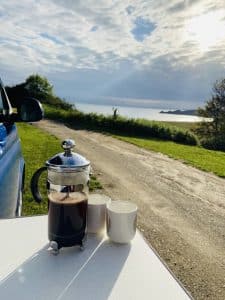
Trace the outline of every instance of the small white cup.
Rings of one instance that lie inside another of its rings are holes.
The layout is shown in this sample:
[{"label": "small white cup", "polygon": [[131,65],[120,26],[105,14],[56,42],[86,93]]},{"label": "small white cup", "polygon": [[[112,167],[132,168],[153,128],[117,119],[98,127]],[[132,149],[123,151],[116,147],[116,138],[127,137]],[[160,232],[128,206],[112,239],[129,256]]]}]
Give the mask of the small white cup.
[{"label": "small white cup", "polygon": [[101,194],[89,194],[88,199],[87,223],[87,232],[90,233],[99,233],[103,232],[106,228],[106,205],[111,202],[111,200],[108,196]]},{"label": "small white cup", "polygon": [[107,234],[110,239],[114,242],[119,243],[129,243],[134,237],[136,232],[137,216],[137,208],[136,204],[133,203],[128,201],[112,201],[111,203],[107,204]]}]

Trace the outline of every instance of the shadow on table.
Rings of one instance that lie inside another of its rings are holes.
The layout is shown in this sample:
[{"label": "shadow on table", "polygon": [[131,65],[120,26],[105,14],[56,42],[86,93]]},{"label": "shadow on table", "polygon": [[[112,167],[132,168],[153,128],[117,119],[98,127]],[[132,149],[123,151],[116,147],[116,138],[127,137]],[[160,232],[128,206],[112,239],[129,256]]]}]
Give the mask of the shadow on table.
[{"label": "shadow on table", "polygon": [[64,290],[58,299],[72,299],[75,295],[77,299],[81,300],[94,299],[103,300],[108,299],[115,284],[119,277],[121,271],[125,263],[130,251],[130,245],[117,245],[112,243],[108,241],[103,242],[91,259],[86,265],[84,265],[79,275],[75,278],[71,282]]},{"label": "shadow on table", "polygon": [[25,262],[4,280],[0,284],[0,291],[1,299],[13,299],[17,294],[19,299],[50,299],[80,299],[95,299],[102,300],[108,298],[112,289],[116,282],[128,256],[130,251],[130,245],[117,245],[94,235],[89,235],[87,245],[85,251],[80,251],[78,247],[65,248],[60,250],[60,254],[56,257],[49,252],[48,245],[41,249],[29,259]]}]

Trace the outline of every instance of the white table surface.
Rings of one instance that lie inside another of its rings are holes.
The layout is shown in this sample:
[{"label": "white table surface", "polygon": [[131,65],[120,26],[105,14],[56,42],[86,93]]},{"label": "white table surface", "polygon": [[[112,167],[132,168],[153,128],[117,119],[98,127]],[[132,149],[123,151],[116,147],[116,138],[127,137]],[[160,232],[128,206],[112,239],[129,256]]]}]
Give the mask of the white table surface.
[{"label": "white table surface", "polygon": [[78,247],[62,248],[58,256],[52,255],[48,248],[47,229],[47,216],[40,216],[5,220],[0,220],[1,249],[0,254],[0,299],[45,300],[58,299],[97,300],[113,299],[118,300],[151,300],[183,300],[191,299],[144,240],[138,231],[133,241],[128,245],[120,245],[111,243],[106,237],[99,237],[95,235],[88,235],[87,245],[84,251],[80,251]]}]

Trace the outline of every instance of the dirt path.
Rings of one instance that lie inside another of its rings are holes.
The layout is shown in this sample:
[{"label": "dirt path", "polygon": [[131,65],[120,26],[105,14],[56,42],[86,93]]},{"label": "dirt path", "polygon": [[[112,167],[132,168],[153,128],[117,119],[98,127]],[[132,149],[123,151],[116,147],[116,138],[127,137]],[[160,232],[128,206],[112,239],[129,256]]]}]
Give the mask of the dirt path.
[{"label": "dirt path", "polygon": [[95,172],[104,187],[104,192],[115,199],[129,199],[137,203],[139,210],[139,227],[147,239],[157,251],[171,269],[191,293],[195,299],[225,299],[225,180],[208,173],[203,172],[160,154],[144,150],[132,145],[98,133],[70,129],[61,124],[50,121],[44,120],[35,124],[62,139],[75,138],[77,145],[77,151],[85,156],[91,161]]}]

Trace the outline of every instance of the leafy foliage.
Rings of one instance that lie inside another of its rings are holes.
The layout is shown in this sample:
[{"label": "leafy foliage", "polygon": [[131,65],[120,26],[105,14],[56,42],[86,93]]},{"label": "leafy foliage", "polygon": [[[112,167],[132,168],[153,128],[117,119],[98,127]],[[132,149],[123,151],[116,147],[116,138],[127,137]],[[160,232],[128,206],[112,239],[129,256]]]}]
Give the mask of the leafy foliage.
[{"label": "leafy foliage", "polygon": [[120,134],[122,135],[137,136],[151,138],[156,138],[165,140],[169,140],[184,144],[193,145],[197,145],[198,141],[195,135],[189,131],[184,129],[166,125],[152,121],[145,120],[141,119],[129,119],[118,115],[116,119],[112,116],[105,116],[101,114],[97,114],[93,113],[86,114],[77,110],[72,110],[68,111],[64,110],[60,110],[49,106],[45,106],[45,114],[48,118],[63,122],[75,128],[82,128]]},{"label": "leafy foliage", "polygon": [[210,122],[204,122],[200,123],[200,124],[196,130],[196,133],[200,136],[202,145],[210,149],[216,149],[225,150],[225,79],[215,81],[212,91],[212,96],[210,100],[206,102],[205,108],[198,108],[198,115],[204,117],[210,118],[213,120]]},{"label": "leafy foliage", "polygon": [[7,86],[6,89],[8,95],[11,103],[13,107],[19,107],[21,103],[25,97],[32,97],[37,99],[42,103],[52,105],[58,108],[67,109],[73,109],[74,107],[73,105],[58,97],[53,93],[53,87],[48,81],[46,77],[41,76],[37,74],[35,74],[30,76],[22,83],[11,87]]},{"label": "leafy foliage", "polygon": [[28,92],[28,94],[32,97],[39,99],[42,99],[42,101],[47,101],[48,97],[54,96],[53,95],[53,86],[48,82],[47,78],[41,76],[37,74],[35,74],[30,76],[26,79],[24,87]]}]

